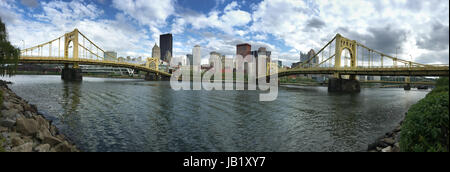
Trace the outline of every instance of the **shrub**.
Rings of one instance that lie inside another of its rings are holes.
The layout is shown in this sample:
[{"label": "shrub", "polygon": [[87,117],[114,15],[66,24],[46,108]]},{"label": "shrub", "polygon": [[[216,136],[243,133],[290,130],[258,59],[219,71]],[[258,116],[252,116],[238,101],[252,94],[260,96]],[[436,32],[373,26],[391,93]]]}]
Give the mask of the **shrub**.
[{"label": "shrub", "polygon": [[[449,152],[449,97],[448,84],[448,77],[438,81],[437,87],[424,98],[414,105],[409,109],[402,126],[402,131],[400,141],[400,145],[401,151],[408,152]],[[441,84],[446,82],[446,84]]]}]

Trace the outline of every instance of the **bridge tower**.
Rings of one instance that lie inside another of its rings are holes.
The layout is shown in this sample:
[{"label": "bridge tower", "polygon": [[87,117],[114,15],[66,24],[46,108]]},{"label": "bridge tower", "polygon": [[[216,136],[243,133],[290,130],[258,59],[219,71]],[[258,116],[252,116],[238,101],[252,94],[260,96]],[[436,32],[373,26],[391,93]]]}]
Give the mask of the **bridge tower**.
[{"label": "bridge tower", "polygon": [[[64,45],[64,58],[67,59],[69,58],[69,48],[73,48],[72,57],[74,61],[78,60],[79,51],[78,50],[79,44],[78,40],[79,36],[79,32],[77,28],[73,31],[65,34],[64,37],[65,38]],[[82,72],[77,62],[74,62],[72,68],[69,68],[69,64],[64,64],[64,69],[62,70],[61,77],[63,80],[72,81],[80,81],[82,80],[82,76],[81,72]],[[72,47],[70,47],[70,43],[72,43]]]},{"label": "bridge tower", "polygon": [[[342,51],[347,50],[350,52],[350,68],[356,68],[357,66],[357,43],[355,40],[351,40],[341,36],[340,34],[337,34],[335,38],[335,68],[341,68],[341,65]],[[350,75],[348,80],[341,77],[341,75],[337,72],[335,73],[334,74],[334,78],[330,78],[328,84],[328,91],[334,92],[338,91],[349,92],[359,92],[360,90],[360,85],[359,81],[356,80],[356,75]]]},{"label": "bridge tower", "polygon": [[[158,61],[161,59],[153,57],[151,58],[147,58],[147,61],[145,65],[148,68],[154,69],[154,70],[158,71],[160,62]],[[147,74],[145,76],[145,80],[150,81],[156,81],[160,79],[160,76],[156,73],[147,72]]]}]

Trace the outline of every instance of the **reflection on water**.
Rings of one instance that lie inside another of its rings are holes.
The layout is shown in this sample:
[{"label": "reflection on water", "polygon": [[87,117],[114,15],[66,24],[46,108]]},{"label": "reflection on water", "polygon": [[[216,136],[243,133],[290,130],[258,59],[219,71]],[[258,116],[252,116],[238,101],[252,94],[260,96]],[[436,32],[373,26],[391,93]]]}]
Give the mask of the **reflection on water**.
[{"label": "reflection on water", "polygon": [[285,86],[279,89],[278,100],[271,102],[259,102],[259,91],[173,91],[168,82],[157,82],[137,80],[91,78],[85,77],[82,83],[62,82],[59,76],[16,76],[11,78],[1,78],[15,83],[11,87],[16,93],[37,106],[61,131],[84,151],[362,151],[377,137],[394,128],[403,117],[407,108],[425,96],[427,92],[414,90],[410,91],[395,88],[377,89],[362,89],[361,93],[354,94],[328,93],[326,87]]}]

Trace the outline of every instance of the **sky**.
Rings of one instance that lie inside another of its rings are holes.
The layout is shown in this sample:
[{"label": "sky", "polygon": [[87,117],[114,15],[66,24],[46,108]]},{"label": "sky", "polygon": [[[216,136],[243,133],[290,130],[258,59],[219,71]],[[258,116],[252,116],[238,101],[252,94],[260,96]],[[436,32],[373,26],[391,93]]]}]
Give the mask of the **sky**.
[{"label": "sky", "polygon": [[20,48],[28,47],[49,41],[77,28],[90,39],[105,50],[117,51],[118,56],[147,57],[151,56],[151,50],[155,43],[159,44],[159,34],[173,33],[173,57],[182,57],[191,52],[195,45],[202,46],[203,64],[211,50],[224,54],[233,56],[236,52],[236,43],[250,43],[253,51],[263,46],[272,52],[272,57],[281,60],[285,66],[299,61],[299,53],[313,49],[317,52],[321,48],[338,33],[345,37],[355,40],[369,47],[393,56],[397,53],[399,58],[427,64],[449,64],[449,0],[443,0],[369,0],[365,1],[351,0],[328,1],[324,0],[170,0],[77,0],[69,1],[27,0],[0,0],[0,16],[6,25],[10,42]]}]

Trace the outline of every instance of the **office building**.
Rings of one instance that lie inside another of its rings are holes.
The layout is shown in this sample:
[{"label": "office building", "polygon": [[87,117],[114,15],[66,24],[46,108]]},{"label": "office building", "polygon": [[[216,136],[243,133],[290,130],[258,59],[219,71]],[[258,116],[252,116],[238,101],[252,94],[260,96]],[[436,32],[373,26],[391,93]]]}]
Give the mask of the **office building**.
[{"label": "office building", "polygon": [[106,60],[113,61],[117,60],[117,52],[113,51],[108,51],[104,52],[104,59]]},{"label": "office building", "polygon": [[161,58],[159,58],[163,61],[169,62],[172,54],[173,54],[172,50],[173,44],[172,40],[173,42],[172,34],[169,33],[167,34],[160,35],[160,50]]},{"label": "office building", "polygon": [[154,47],[152,49],[152,58],[156,58],[161,59],[161,53],[160,49],[156,43],[155,43]]}]

